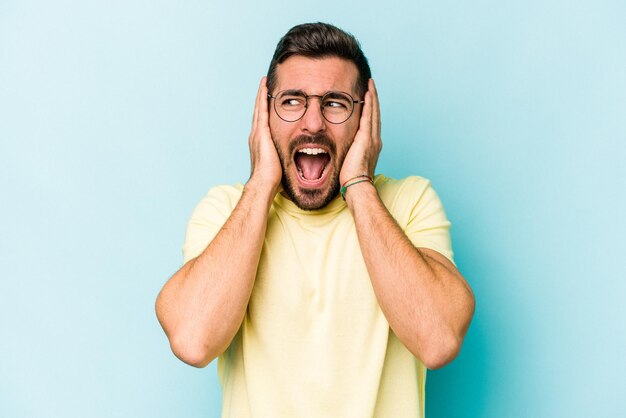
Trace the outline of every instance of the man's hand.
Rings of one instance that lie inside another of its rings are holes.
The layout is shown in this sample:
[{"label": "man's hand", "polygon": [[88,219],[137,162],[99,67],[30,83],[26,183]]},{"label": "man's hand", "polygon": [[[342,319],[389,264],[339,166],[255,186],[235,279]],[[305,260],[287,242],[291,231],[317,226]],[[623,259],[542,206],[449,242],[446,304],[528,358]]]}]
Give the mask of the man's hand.
[{"label": "man's hand", "polygon": [[156,309],[159,320],[167,335],[175,355],[185,362],[198,367],[204,367],[213,359],[225,351],[236,334],[243,320],[254,284],[265,235],[269,209],[280,184],[282,171],[278,155],[270,133],[269,124],[266,80],[263,76],[256,100],[252,128],[249,140],[252,168],[252,174],[236,206],[222,227],[202,253],[189,261],[170,278],[157,298]]},{"label": "man's hand", "polygon": [[365,95],[359,128],[356,134],[353,142],[344,161],[340,175],[340,181],[342,185],[351,178],[361,175],[366,174],[373,178],[378,158],[382,148],[381,132],[380,111],[379,103],[376,88],[373,79],[369,79],[368,90]]},{"label": "man's hand", "polygon": [[[416,249],[384,205],[374,187],[364,187],[360,185],[347,191],[346,201],[353,215],[359,242],[375,294],[391,328],[403,344],[429,368],[438,368],[449,362],[458,354],[474,310],[474,299],[471,290],[454,265],[447,259],[436,251],[424,248]],[[365,174],[373,176],[377,160],[382,147],[380,132],[380,110],[374,82],[370,80],[358,131],[345,159],[340,175],[341,184],[354,177]]]},{"label": "man's hand", "polygon": [[251,176],[249,182],[253,182],[260,187],[271,187],[273,195],[277,192],[282,176],[282,170],[278,154],[273,142],[269,126],[268,93],[266,82],[266,77],[262,77],[256,99],[251,132],[249,138],[249,143],[251,162]]}]

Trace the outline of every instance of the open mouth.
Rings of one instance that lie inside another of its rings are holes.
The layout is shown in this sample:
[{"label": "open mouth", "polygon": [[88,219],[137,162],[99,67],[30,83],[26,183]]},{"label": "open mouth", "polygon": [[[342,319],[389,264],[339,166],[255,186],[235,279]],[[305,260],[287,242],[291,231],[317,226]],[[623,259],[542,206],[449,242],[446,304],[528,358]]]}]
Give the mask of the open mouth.
[{"label": "open mouth", "polygon": [[330,155],[326,149],[316,146],[305,146],[295,151],[294,160],[299,180],[303,185],[312,186],[316,186],[322,184],[326,177],[330,164]]}]

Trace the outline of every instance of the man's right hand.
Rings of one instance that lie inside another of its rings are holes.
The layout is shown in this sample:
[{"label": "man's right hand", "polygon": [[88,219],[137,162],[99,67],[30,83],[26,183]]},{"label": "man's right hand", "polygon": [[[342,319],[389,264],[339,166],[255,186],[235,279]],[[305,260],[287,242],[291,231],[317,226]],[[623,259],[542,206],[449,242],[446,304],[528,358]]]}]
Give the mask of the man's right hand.
[{"label": "man's right hand", "polygon": [[266,188],[270,188],[273,197],[277,192],[282,178],[282,170],[279,157],[272,139],[269,124],[268,93],[265,75],[261,80],[256,99],[251,132],[249,138],[249,143],[251,162],[251,176],[247,184],[253,183],[255,187]]},{"label": "man's right hand", "polygon": [[168,280],[157,298],[156,309],[159,320],[168,337],[173,353],[183,361],[197,367],[203,367],[227,349],[242,324],[254,284],[266,231],[269,209],[280,185],[282,174],[280,160],[270,133],[266,80],[263,76],[257,96],[251,133],[249,139],[252,168],[252,174],[237,204],[224,224],[202,253],[189,261]]}]

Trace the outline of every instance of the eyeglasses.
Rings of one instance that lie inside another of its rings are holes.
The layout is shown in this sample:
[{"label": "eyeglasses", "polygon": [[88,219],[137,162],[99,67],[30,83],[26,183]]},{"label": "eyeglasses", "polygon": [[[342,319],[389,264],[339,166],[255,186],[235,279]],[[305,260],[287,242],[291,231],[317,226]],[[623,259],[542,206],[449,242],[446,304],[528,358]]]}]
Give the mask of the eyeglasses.
[{"label": "eyeglasses", "polygon": [[329,122],[333,124],[341,124],[348,120],[351,116],[354,110],[354,105],[360,103],[365,103],[361,100],[354,100],[352,96],[347,93],[331,91],[323,95],[308,95],[300,90],[282,90],[274,96],[268,94],[269,99],[274,99],[274,108],[278,116],[283,120],[287,122],[294,122],[302,118],[308,109],[309,102],[309,98],[316,97],[320,99],[320,106],[323,117]]}]

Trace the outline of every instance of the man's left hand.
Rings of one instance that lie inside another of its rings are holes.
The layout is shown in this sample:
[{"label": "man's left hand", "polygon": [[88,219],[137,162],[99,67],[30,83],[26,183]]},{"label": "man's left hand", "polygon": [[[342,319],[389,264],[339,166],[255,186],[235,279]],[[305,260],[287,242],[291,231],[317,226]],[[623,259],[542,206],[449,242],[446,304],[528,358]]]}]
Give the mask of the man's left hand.
[{"label": "man's left hand", "polygon": [[378,158],[382,148],[380,112],[379,102],[374,81],[370,78],[368,86],[368,90],[365,95],[359,128],[343,163],[340,175],[340,182],[342,185],[347,181],[357,176],[366,174],[373,178]]}]

